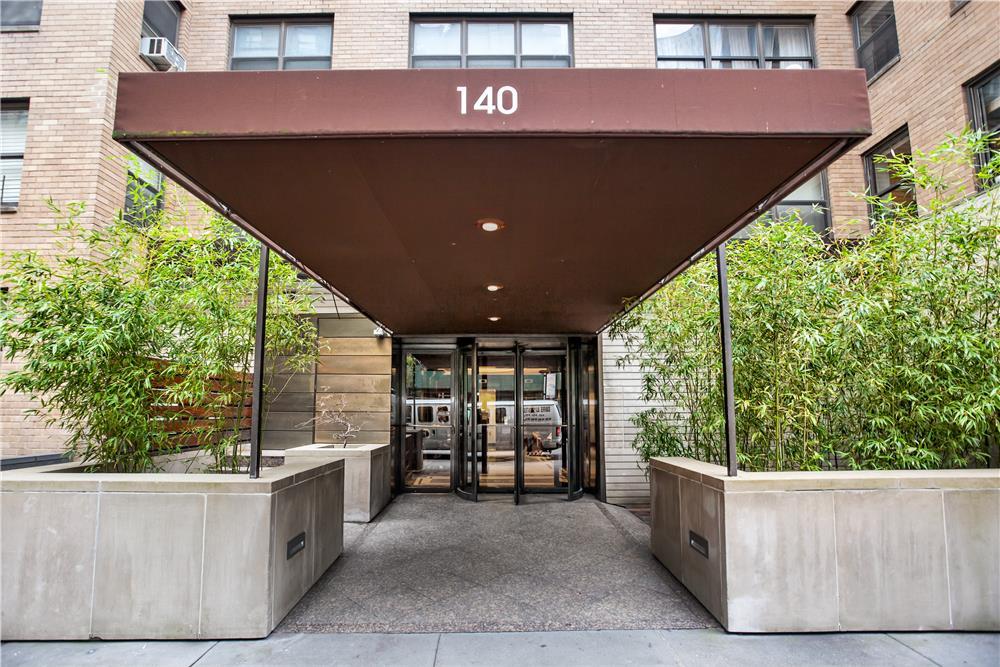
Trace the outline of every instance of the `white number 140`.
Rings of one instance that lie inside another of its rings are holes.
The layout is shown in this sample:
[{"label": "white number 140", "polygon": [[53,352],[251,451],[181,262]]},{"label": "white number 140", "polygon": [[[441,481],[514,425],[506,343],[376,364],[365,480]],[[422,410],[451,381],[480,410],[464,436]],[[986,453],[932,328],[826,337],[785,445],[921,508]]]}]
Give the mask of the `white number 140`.
[{"label": "white number 140", "polygon": [[[517,111],[518,105],[518,93],[514,87],[506,85],[497,89],[495,97],[493,86],[487,86],[479,96],[472,107],[472,111],[484,111],[488,114],[493,114],[495,110],[504,115],[510,115]],[[468,112],[468,95],[466,86],[458,86],[456,89],[460,96],[460,113],[465,116]]]}]

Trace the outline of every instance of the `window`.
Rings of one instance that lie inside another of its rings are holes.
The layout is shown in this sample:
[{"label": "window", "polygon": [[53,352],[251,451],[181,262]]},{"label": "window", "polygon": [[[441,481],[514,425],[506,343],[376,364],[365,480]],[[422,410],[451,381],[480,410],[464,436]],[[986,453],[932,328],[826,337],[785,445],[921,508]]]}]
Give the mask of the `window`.
[{"label": "window", "polygon": [[468,19],[445,19],[431,17],[414,20],[411,25],[411,67],[416,68],[517,68],[546,67],[563,68],[572,66],[571,37],[571,22],[567,19],[539,18],[505,19],[482,18]]},{"label": "window", "polygon": [[951,8],[950,13],[953,14],[959,11],[963,7],[968,4],[969,0],[951,0],[950,4]]},{"label": "window", "polygon": [[[785,218],[793,212],[797,212],[803,223],[810,225],[818,234],[826,235],[830,226],[830,211],[827,185],[825,172],[821,172],[801,185],[784,199],[772,208],[769,212],[774,219]],[[732,237],[738,239],[748,238],[750,230],[756,222],[753,222]]]},{"label": "window", "polygon": [[883,71],[896,62],[899,56],[899,48],[895,20],[893,3],[889,1],[877,1],[875,2],[860,2],[855,5],[851,14],[853,22],[858,65],[865,69],[869,82]]},{"label": "window", "polygon": [[724,19],[699,21],[665,19],[656,21],[655,32],[657,67],[668,69],[700,69],[704,68],[743,69],[769,68],[780,69],[807,69],[815,66],[809,22],[800,20],[764,21],[740,21]]},{"label": "window", "polygon": [[818,234],[825,234],[829,228],[829,218],[830,214],[825,175],[823,172],[806,181],[772,209],[772,215],[777,218],[785,217],[796,210],[802,221],[811,226]]},{"label": "window", "polygon": [[230,70],[330,69],[332,60],[332,19],[326,18],[249,21],[233,22]]},{"label": "window", "polygon": [[[1000,133],[1000,62],[968,86],[968,92],[971,123],[974,128],[981,131],[991,133]],[[990,158],[992,153],[1000,152],[1000,134],[992,138],[990,153],[978,156],[978,166],[982,167]]]},{"label": "window", "polygon": [[3,0],[0,4],[0,28],[13,31],[37,29],[40,24],[42,9],[42,0]]},{"label": "window", "polygon": [[877,161],[875,156],[884,156],[897,155],[908,156],[911,152],[908,130],[904,127],[864,155],[864,160],[868,194],[890,201],[900,206],[907,206],[915,204],[915,195],[912,185],[890,173],[886,165]]},{"label": "window", "polygon": [[26,139],[28,112],[28,102],[24,100],[3,100],[0,104],[0,208],[7,210],[16,210],[19,200],[22,170]]},{"label": "window", "polygon": [[418,406],[418,423],[433,423],[433,406]]},{"label": "window", "polygon": [[168,39],[174,46],[178,46],[178,32],[182,7],[178,3],[168,0],[145,0],[141,33],[141,37],[163,37]]},{"label": "window", "polygon": [[162,209],[162,191],[163,179],[162,174],[151,165],[139,158],[135,158],[129,169],[124,214],[125,219],[132,224],[139,226],[145,226],[150,222],[149,217]]}]

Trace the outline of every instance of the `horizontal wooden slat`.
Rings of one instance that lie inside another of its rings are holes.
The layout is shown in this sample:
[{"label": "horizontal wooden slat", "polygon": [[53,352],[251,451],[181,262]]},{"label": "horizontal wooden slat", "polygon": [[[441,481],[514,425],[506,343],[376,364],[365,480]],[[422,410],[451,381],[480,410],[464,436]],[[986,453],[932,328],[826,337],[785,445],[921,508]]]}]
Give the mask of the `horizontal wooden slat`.
[{"label": "horizontal wooden slat", "polygon": [[[362,430],[385,431],[389,431],[389,418],[390,416],[388,412],[344,412],[343,416],[353,424]],[[324,430],[342,431],[343,427],[331,421],[324,420],[321,416],[317,414],[316,431]]]},{"label": "horizontal wooden slat", "polygon": [[199,407],[162,404],[151,406],[151,410],[154,415],[161,417],[179,418],[188,417],[234,418],[240,414],[249,418],[252,408],[248,405],[241,408],[234,406],[230,407],[224,406],[217,407],[211,406]]},{"label": "horizontal wooden slat", "polygon": [[313,412],[285,412],[272,410],[267,412],[263,420],[263,430],[293,430],[300,431],[307,430],[311,432],[313,429],[312,417],[313,419]]},{"label": "horizontal wooden slat", "polygon": [[316,395],[316,407],[317,411],[342,409],[346,411],[359,412],[390,412],[390,395],[386,393],[323,393]]},{"label": "horizontal wooden slat", "polygon": [[269,393],[278,392],[313,392],[315,389],[315,377],[312,371],[290,374],[275,374],[267,378],[267,388]]},{"label": "horizontal wooden slat", "polygon": [[280,412],[312,412],[314,403],[314,394],[310,392],[282,392],[280,395],[268,397],[268,410]]},{"label": "horizontal wooden slat", "polygon": [[319,339],[318,344],[319,354],[325,356],[365,355],[376,356],[390,356],[392,349],[391,339],[370,337],[364,338],[338,338],[324,337]]},{"label": "horizontal wooden slat", "polygon": [[[225,429],[232,429],[235,423],[233,419],[195,419],[168,420],[164,420],[159,423],[161,428],[169,433],[179,433],[218,428]],[[240,422],[240,427],[244,426],[249,427],[250,419],[242,419]]]},{"label": "horizontal wooden slat", "polygon": [[317,369],[318,374],[350,374],[354,375],[361,374],[389,375],[391,371],[391,357],[387,356],[365,355],[321,356]]},{"label": "horizontal wooden slat", "polygon": [[356,393],[383,393],[388,395],[391,389],[391,375],[356,375],[346,374],[340,375],[322,374],[316,376],[317,393],[331,393],[335,392]]},{"label": "horizontal wooden slat", "polygon": [[359,337],[372,336],[375,328],[374,323],[363,317],[354,317],[342,318],[322,317],[318,319],[318,333],[320,337]]},{"label": "horizontal wooden slat", "polygon": [[[350,439],[350,442],[356,444],[385,444],[389,442],[389,431],[371,430],[364,430],[356,433],[354,437]],[[339,431],[323,430],[315,430],[315,442],[320,443],[334,443],[338,444],[342,442]]]},{"label": "horizontal wooden slat", "polygon": [[261,442],[262,448],[269,449],[286,449],[292,447],[307,445],[313,443],[313,435],[311,430],[303,431],[265,430],[261,434]]}]

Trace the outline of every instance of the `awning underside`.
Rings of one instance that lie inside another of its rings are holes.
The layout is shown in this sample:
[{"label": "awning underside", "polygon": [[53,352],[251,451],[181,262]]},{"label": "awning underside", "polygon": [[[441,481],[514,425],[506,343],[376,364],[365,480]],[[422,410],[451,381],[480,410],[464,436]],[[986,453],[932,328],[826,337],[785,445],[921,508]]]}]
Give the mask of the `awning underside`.
[{"label": "awning underside", "polygon": [[[278,136],[279,132],[217,138],[197,132],[179,138],[177,132],[136,136],[119,120],[115,135],[194,188],[203,197],[294,258],[311,272],[348,297],[356,306],[399,334],[524,333],[593,333],[623,308],[624,301],[641,295],[748,219],[767,197],[789,189],[837,156],[867,130],[857,127],[858,110],[852,110],[850,131],[793,136],[702,136],[684,131],[655,136],[608,132],[570,135],[502,132],[385,136]],[[503,220],[503,230],[486,234],[476,223],[485,217]],[[125,87],[118,106],[128,105],[133,87]],[[738,100],[728,100],[733,113],[740,113]],[[490,283],[504,286],[493,294],[485,289]],[[142,118],[131,108],[127,120]]]}]

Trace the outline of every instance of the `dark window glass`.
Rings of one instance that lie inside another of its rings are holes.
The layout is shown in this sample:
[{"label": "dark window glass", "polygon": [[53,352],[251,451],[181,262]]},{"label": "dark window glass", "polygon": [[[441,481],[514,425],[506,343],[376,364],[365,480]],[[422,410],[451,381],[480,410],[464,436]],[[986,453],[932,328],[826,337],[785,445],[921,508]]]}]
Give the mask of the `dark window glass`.
[{"label": "dark window glass", "polygon": [[995,66],[991,71],[968,87],[972,126],[979,131],[996,134],[991,140],[991,149],[986,154],[978,156],[979,166],[983,166],[996,152],[1000,152],[1000,66]]},{"label": "dark window glass", "polygon": [[167,0],[145,0],[144,7],[142,30],[142,37],[163,37],[168,39],[173,45],[178,46],[178,32],[181,10],[177,3]]},{"label": "dark window glass", "polygon": [[39,26],[42,12],[42,0],[1,0],[0,5],[0,28],[26,28]]},{"label": "dark window glass", "polygon": [[856,5],[852,14],[858,63],[865,70],[869,81],[889,66],[899,57],[899,48],[895,22],[893,3],[889,1],[878,1],[876,2],[861,2]]},{"label": "dark window glass", "polygon": [[915,205],[915,194],[912,185],[891,173],[885,164],[878,161],[876,156],[908,156],[912,153],[907,129],[904,128],[870,150],[864,157],[868,193],[901,206]]},{"label": "dark window glass", "polygon": [[445,19],[435,17],[413,20],[411,35],[411,68],[511,68],[550,67],[563,68],[572,66],[571,25],[569,20],[532,18],[496,20],[490,19]]},{"label": "dark window glass", "polygon": [[163,179],[162,174],[151,165],[139,158],[135,158],[128,172],[125,207],[123,213],[126,220],[131,223],[138,226],[146,226],[152,222],[151,217],[162,209],[162,189]]},{"label": "dark window glass", "polygon": [[2,101],[0,105],[0,205],[4,208],[16,208],[19,202],[26,137],[28,114],[28,103],[24,101]]},{"label": "dark window glass", "polygon": [[668,69],[752,69],[759,68],[802,69],[814,67],[814,61],[810,23],[801,21],[755,21],[709,20],[694,22],[687,20],[658,20],[655,25],[655,36],[657,56],[657,67]]},{"label": "dark window glass", "polygon": [[[770,210],[771,218],[776,219],[782,219],[797,213],[803,222],[811,226],[818,234],[826,235],[830,226],[830,209],[825,176],[825,172],[816,175],[800,186]],[[739,239],[748,237],[751,228],[759,222],[755,221],[736,234],[733,238]]]},{"label": "dark window glass", "polygon": [[330,69],[332,61],[332,22],[314,19],[301,20],[234,22],[230,66],[231,70],[320,69]]}]

